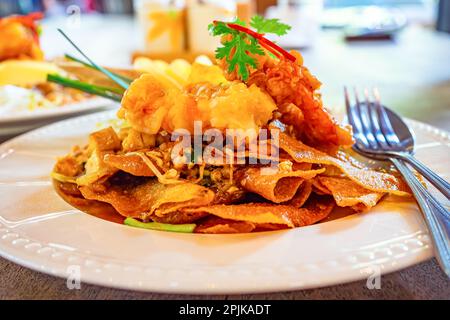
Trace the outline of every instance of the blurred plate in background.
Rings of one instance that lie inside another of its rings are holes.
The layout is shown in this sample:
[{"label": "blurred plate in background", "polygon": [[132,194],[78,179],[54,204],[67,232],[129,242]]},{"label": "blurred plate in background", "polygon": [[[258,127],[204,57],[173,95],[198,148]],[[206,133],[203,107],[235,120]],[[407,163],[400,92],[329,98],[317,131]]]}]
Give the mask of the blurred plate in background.
[{"label": "blurred plate in background", "polygon": [[0,113],[0,141],[3,141],[10,137],[53,122],[74,116],[86,114],[102,110],[117,108],[118,104],[103,98],[92,98],[87,100],[76,103],[46,109],[24,110],[18,110],[5,113]]}]

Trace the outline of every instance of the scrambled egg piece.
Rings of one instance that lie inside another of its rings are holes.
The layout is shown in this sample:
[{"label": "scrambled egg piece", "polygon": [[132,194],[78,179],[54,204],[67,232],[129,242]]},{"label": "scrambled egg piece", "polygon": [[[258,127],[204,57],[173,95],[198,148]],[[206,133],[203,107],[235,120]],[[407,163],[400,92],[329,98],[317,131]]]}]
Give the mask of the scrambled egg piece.
[{"label": "scrambled egg piece", "polygon": [[210,122],[211,127],[215,128],[224,129],[228,128],[235,129],[256,129],[268,123],[272,116],[273,111],[276,109],[276,105],[270,97],[258,87],[254,85],[248,87],[242,83],[234,83],[227,87],[219,89],[215,97],[209,99],[207,98],[199,99],[197,104],[201,114],[206,115],[205,120]]},{"label": "scrambled egg piece", "polygon": [[186,83],[193,84],[203,82],[207,82],[216,85],[228,83],[228,82],[224,76],[222,70],[219,66],[215,65],[206,65],[201,63],[197,63],[192,64],[191,71]]},{"label": "scrambled egg piece", "polygon": [[[134,129],[149,134],[155,134],[162,130],[172,132],[178,129],[185,129],[193,133],[194,121],[202,121],[203,130],[210,128],[225,129],[256,129],[268,123],[277,107],[271,97],[258,87],[253,85],[249,87],[241,82],[231,82],[224,84],[214,84],[215,81],[190,84],[181,89],[169,81],[154,76],[150,74],[145,74],[133,82],[125,94],[118,115],[121,119],[126,119]],[[209,69],[214,77],[215,72],[213,69]]]},{"label": "scrambled egg piece", "polygon": [[148,58],[142,57],[137,58],[134,62],[134,69],[143,72],[150,74],[155,77],[160,79],[164,78],[166,80],[171,82],[176,86],[180,88],[189,84],[201,82],[208,82],[214,84],[219,84],[228,82],[224,76],[221,68],[210,61],[208,57],[204,56],[199,56],[193,64],[183,59],[176,59],[170,63],[160,60],[153,60]]}]

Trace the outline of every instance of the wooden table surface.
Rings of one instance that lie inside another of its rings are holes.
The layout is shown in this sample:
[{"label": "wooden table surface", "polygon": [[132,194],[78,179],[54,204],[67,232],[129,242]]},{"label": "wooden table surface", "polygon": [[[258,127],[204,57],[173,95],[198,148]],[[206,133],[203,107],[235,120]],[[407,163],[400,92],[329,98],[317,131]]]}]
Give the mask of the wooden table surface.
[{"label": "wooden table surface", "polygon": [[[324,101],[329,108],[336,110],[343,110],[342,89],[344,85],[369,86],[376,86],[380,89],[384,103],[405,116],[429,123],[450,132],[450,35],[437,33],[433,31],[413,26],[405,30],[396,41],[345,44],[337,32],[325,32],[318,38],[315,47],[302,51],[307,65],[311,70],[324,84],[323,89]],[[271,293],[255,295],[225,296],[206,296],[206,298],[263,299],[450,299],[450,282],[441,271],[434,259],[395,273],[381,276],[381,290],[368,290],[364,281],[319,289],[282,293]],[[196,299],[204,296],[176,295],[132,292],[82,284],[81,290],[69,291],[64,280],[29,270],[0,258],[0,299]],[[75,39],[96,61],[105,61],[110,65],[123,66],[127,64],[132,51],[136,48],[137,39],[133,21],[126,18],[83,18],[80,27],[69,31]],[[65,21],[47,22],[44,31],[43,45],[50,57],[70,50],[56,34],[54,27]]]}]

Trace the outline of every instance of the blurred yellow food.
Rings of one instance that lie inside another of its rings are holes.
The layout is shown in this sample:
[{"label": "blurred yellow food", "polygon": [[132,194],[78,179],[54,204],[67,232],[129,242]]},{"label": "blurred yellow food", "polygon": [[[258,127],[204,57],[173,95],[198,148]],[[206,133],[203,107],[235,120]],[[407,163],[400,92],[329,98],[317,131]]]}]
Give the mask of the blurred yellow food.
[{"label": "blurred yellow food", "polygon": [[167,66],[166,71],[167,74],[175,79],[184,85],[185,85],[188,79],[191,72],[191,64],[187,61],[183,59],[176,59],[171,63]]},{"label": "blurred yellow food", "polygon": [[195,60],[195,62],[201,64],[209,66],[212,66],[213,64],[213,63],[209,57],[205,55],[202,55],[198,56]]},{"label": "blurred yellow food", "polygon": [[199,56],[192,65],[184,59],[176,59],[170,63],[160,60],[154,60],[143,57],[137,58],[134,63],[134,69],[151,74],[153,76],[158,79],[164,78],[171,81],[180,88],[187,85],[187,84],[201,82],[209,82],[213,84],[219,84],[227,82],[220,67],[214,65],[207,56]]},{"label": "blurred yellow food", "polygon": [[61,75],[65,73],[54,64],[49,62],[28,60],[8,60],[0,63],[0,86],[5,85],[27,86],[31,86],[47,82],[47,75],[56,73]]},{"label": "blurred yellow food", "polygon": [[174,77],[169,75],[167,71],[169,66],[169,64],[164,61],[160,60],[154,60],[142,57],[136,59],[134,63],[134,68],[135,70],[151,74],[153,76],[158,79],[162,81],[171,82],[175,87],[181,88],[184,84]]}]

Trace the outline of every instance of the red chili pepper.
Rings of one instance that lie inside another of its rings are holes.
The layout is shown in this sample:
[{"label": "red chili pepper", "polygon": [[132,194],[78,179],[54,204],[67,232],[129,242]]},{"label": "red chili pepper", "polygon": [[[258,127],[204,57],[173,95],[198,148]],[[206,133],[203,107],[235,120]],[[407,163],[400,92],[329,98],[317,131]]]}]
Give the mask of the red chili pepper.
[{"label": "red chili pepper", "polygon": [[[278,57],[280,56],[276,54],[271,49],[277,50],[276,51],[282,55],[287,59],[295,63],[296,59],[296,58],[288,52],[276,44],[271,41],[267,39],[261,34],[254,31],[250,29],[237,24],[229,23],[227,23],[227,26],[235,30],[246,33],[251,36],[258,40],[261,45],[274,54]],[[216,23],[216,21],[213,22]]]},{"label": "red chili pepper", "polygon": [[270,52],[279,59],[281,59],[282,55],[277,51],[271,47],[262,43],[260,43],[262,47],[269,51]]}]

